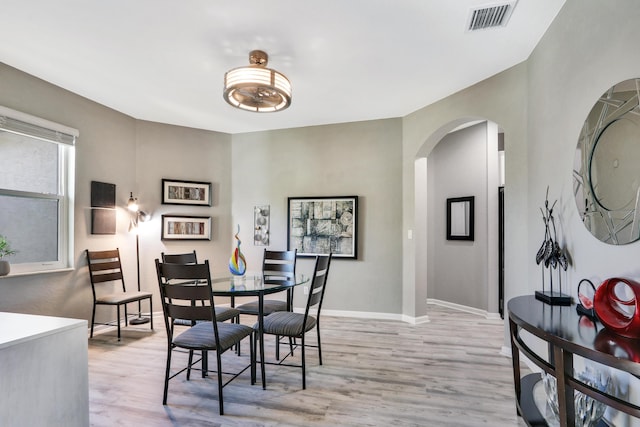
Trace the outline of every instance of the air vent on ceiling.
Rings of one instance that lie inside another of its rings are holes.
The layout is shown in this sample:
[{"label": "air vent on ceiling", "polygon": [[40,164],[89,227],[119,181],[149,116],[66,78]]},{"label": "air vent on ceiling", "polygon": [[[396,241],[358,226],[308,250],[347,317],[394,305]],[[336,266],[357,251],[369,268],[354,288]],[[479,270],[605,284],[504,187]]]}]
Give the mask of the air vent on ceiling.
[{"label": "air vent on ceiling", "polygon": [[469,19],[467,25],[467,31],[473,31],[504,26],[506,25],[518,0],[514,0],[497,4],[488,5],[476,8],[470,10]]}]

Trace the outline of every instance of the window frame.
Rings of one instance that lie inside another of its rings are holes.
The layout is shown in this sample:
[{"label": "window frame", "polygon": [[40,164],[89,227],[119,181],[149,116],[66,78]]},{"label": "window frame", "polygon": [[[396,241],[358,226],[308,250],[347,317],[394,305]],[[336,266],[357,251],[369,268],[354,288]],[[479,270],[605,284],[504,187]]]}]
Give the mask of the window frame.
[{"label": "window frame", "polygon": [[74,269],[74,232],[75,142],[79,134],[78,130],[1,106],[0,107],[0,132],[8,132],[51,143],[57,144],[58,150],[58,175],[57,194],[49,194],[0,188],[0,195],[7,196],[17,196],[31,199],[50,200],[58,200],[57,243],[57,260],[26,263],[17,263],[11,262],[11,272],[9,277],[14,276],[64,271]]}]

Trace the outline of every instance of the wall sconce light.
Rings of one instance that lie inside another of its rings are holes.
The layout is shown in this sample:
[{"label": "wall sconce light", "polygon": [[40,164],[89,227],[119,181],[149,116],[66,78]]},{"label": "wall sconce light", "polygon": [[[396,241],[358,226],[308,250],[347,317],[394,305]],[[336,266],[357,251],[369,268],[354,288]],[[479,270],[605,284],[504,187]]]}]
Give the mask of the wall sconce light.
[{"label": "wall sconce light", "polygon": [[151,215],[139,209],[138,199],[133,197],[132,191],[130,197],[127,204],[127,209],[131,212],[136,214],[132,217],[129,229],[130,232],[137,232],[137,228],[140,222],[145,222],[151,219]]}]

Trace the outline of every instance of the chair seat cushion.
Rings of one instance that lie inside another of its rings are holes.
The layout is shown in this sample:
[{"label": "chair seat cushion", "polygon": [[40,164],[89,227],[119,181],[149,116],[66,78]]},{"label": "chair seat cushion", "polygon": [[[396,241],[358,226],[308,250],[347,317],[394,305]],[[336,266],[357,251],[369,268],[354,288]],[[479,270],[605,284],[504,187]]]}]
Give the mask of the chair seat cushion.
[{"label": "chair seat cushion", "polygon": [[233,323],[227,323],[217,322],[220,344],[220,349],[216,348],[215,336],[212,322],[202,322],[197,324],[181,333],[173,338],[173,344],[178,347],[196,350],[212,350],[225,351],[252,333],[253,329],[249,326]]},{"label": "chair seat cushion", "polygon": [[[288,307],[286,301],[276,300],[263,300],[263,311],[264,315],[268,315],[275,312],[283,311],[287,311]],[[236,307],[240,312],[242,314],[259,315],[259,310],[258,301],[254,301],[247,303],[243,304]]]},{"label": "chair seat cushion", "polygon": [[96,304],[111,304],[116,305],[131,302],[153,297],[150,292],[127,292],[125,293],[116,293],[103,295],[96,298]]},{"label": "chair seat cushion", "polygon": [[[232,319],[236,317],[240,314],[239,310],[230,307],[220,306],[215,307],[216,318],[218,322],[223,322]],[[174,325],[187,326],[192,326],[193,322],[190,320],[177,318],[173,320]]]},{"label": "chair seat cushion", "polygon": [[[314,328],[316,324],[316,319],[310,315],[307,318],[306,326],[303,325],[304,319],[304,314],[284,311],[272,313],[264,318],[264,333],[283,336],[288,336],[295,337],[300,336],[304,333]],[[256,323],[254,329],[258,330],[260,324]]]},{"label": "chair seat cushion", "polygon": [[223,322],[231,319],[236,317],[241,313],[238,309],[230,307],[222,306],[215,306],[215,310],[216,318],[218,322]]}]

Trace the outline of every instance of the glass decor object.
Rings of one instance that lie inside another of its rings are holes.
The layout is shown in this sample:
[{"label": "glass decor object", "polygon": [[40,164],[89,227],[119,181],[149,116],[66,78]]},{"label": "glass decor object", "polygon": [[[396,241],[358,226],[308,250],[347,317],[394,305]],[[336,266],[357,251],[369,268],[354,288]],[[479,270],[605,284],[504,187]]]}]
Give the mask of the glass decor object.
[{"label": "glass decor object", "polygon": [[594,307],[596,315],[604,326],[611,331],[624,337],[635,339],[640,338],[640,307],[639,303],[640,293],[640,283],[630,279],[620,278],[611,278],[604,281],[598,288],[595,293],[594,300]]},{"label": "glass decor object", "polygon": [[585,278],[579,282],[577,291],[578,297],[578,302],[576,306],[576,309],[579,314],[589,317],[591,319],[595,320],[597,316],[596,315],[594,307],[594,300],[596,289],[594,285],[590,280]]},{"label": "glass decor object", "polygon": [[243,276],[246,271],[246,262],[245,258],[240,249],[241,243],[239,236],[240,231],[240,227],[238,224],[237,232],[234,236],[237,242],[237,245],[232,254],[229,261],[229,269],[232,274],[236,276]]},{"label": "glass decor object", "polygon": [[[579,391],[574,391],[575,427],[592,427],[597,425],[602,418],[607,408],[605,404],[590,397]],[[610,376],[605,372],[599,372],[587,366],[584,371],[576,376],[579,381],[602,392],[611,393],[614,391],[614,383]],[[558,404],[557,385],[556,378],[550,374],[542,373],[542,380],[547,399],[547,405],[557,420],[558,416]]]}]

